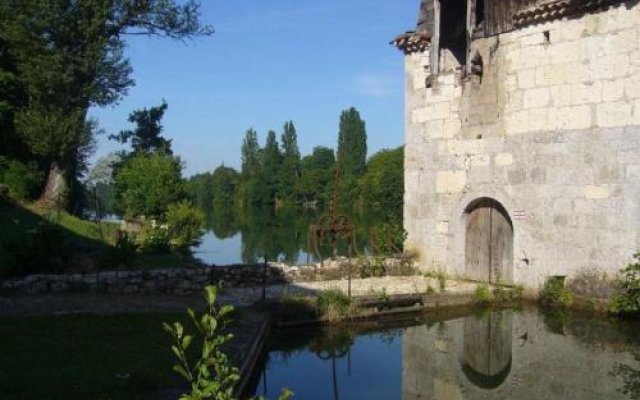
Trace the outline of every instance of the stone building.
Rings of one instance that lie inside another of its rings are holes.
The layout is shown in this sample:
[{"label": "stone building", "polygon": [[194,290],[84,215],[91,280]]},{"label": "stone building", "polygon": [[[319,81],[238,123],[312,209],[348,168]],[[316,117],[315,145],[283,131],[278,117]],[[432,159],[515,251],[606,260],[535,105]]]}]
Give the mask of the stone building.
[{"label": "stone building", "polygon": [[637,0],[422,0],[417,28],[397,37],[392,43],[405,53],[406,86],[405,209],[404,223],[408,234],[406,247],[419,253],[422,268],[444,270],[452,275],[487,281],[520,284],[535,290],[550,276],[572,277],[587,271],[599,270],[614,273],[627,264],[640,246],[640,8]]}]

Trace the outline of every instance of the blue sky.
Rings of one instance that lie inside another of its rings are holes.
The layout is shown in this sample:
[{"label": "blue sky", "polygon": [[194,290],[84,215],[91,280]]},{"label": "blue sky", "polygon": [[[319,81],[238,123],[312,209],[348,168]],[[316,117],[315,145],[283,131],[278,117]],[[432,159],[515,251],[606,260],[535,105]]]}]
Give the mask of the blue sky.
[{"label": "blue sky", "polygon": [[[257,130],[262,145],[269,129],[275,130],[279,136],[286,121],[294,120],[302,154],[308,154],[317,145],[336,147],[340,111],[351,106],[357,107],[367,124],[369,155],[382,148],[392,148],[403,144],[403,55],[387,43],[396,35],[414,26],[419,4],[418,0],[202,0],[203,21],[214,25],[216,34],[184,43],[160,38],[130,37],[127,53],[133,67],[136,84],[119,105],[90,111],[108,134],[131,127],[126,120],[131,110],[158,105],[164,98],[170,106],[164,118],[165,136],[173,139],[174,152],[186,162],[185,175],[212,170],[222,163],[238,168],[240,164],[240,147],[246,130],[251,127]],[[103,135],[99,139],[95,159],[120,148]]]}]

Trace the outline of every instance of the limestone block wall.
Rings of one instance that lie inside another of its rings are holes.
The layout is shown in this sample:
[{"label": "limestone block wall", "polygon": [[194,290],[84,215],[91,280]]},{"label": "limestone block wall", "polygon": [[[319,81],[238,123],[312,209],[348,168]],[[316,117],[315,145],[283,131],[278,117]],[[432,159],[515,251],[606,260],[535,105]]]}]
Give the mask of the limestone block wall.
[{"label": "limestone block wall", "polygon": [[428,89],[425,83],[430,69],[428,52],[406,55],[405,227],[408,232],[406,248],[418,251],[422,269],[443,269],[453,275],[465,276],[465,209],[475,198],[490,197],[501,203],[508,212],[513,224],[513,282],[536,289],[551,275],[573,276],[587,270],[598,269],[615,273],[628,262],[640,245],[640,5],[617,7],[604,12],[541,24],[489,38],[474,40],[470,52],[481,55],[484,67],[483,76],[462,82],[456,72],[440,73]]}]

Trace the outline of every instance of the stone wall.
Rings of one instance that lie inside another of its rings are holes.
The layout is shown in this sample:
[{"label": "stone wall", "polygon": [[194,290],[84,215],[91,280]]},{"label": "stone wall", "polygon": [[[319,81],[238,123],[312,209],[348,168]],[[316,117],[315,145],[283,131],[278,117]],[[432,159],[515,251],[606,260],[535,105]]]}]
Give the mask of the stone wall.
[{"label": "stone wall", "polygon": [[[184,295],[200,293],[205,285],[223,281],[225,288],[262,287],[264,277],[267,286],[295,282],[343,280],[349,276],[348,266],[351,265],[351,275],[354,280],[360,277],[360,268],[370,264],[380,262],[374,257],[363,257],[355,259],[340,258],[328,259],[323,262],[309,265],[289,265],[285,263],[268,263],[266,270],[263,264],[255,265],[203,266],[187,268],[170,268],[166,269],[107,271],[88,273],[66,274],[40,274],[10,279],[0,280],[0,294],[31,294],[81,292],[91,292],[121,294],[165,294]],[[402,276],[413,275],[416,269],[412,257],[395,257],[381,259],[385,276]]]},{"label": "stone wall", "polygon": [[[13,293],[32,294],[74,292],[97,292],[117,294],[168,294],[183,295],[201,293],[204,286],[224,281],[225,287],[249,287],[262,285],[264,267],[260,265],[252,266],[206,266],[195,268],[162,269],[143,271],[109,271],[79,274],[54,275],[50,274],[32,275],[22,278],[0,281],[0,293]],[[294,273],[289,273],[283,268],[269,266],[266,271],[266,281],[268,285],[283,283],[293,278]]]},{"label": "stone wall", "polygon": [[429,72],[440,69],[429,65],[429,52],[406,55],[405,227],[408,232],[407,249],[418,251],[422,269],[443,269],[454,275],[465,276],[465,209],[475,199],[489,197],[501,203],[510,215],[513,225],[513,281],[537,290],[550,275],[573,276],[581,271],[598,269],[614,273],[626,264],[640,245],[639,224],[640,216],[640,6],[622,6],[599,13],[536,25],[494,37],[473,40],[470,54],[479,54],[483,63],[483,76],[462,80],[459,71],[443,71],[426,85]]}]

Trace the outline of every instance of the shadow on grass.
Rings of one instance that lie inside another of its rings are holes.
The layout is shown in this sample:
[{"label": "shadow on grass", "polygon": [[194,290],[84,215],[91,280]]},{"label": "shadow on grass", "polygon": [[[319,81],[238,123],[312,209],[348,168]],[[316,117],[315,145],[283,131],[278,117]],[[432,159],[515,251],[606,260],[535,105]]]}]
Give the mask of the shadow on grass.
[{"label": "shadow on grass", "polygon": [[108,260],[112,250],[111,240],[118,225],[104,223],[100,224],[82,220],[64,213],[41,214],[16,203],[0,198],[0,277],[25,275],[31,273],[51,273],[92,270],[99,269],[104,261]]}]

